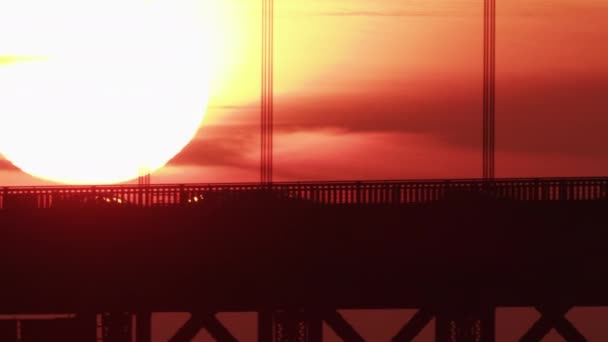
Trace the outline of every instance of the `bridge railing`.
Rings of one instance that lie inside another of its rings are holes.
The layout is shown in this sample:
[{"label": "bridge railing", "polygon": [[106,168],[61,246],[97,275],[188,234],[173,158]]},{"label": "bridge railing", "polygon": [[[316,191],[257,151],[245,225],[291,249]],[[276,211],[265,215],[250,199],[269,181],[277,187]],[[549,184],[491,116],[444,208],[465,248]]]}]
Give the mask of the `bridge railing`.
[{"label": "bridge railing", "polygon": [[331,205],[352,204],[409,204],[455,200],[516,200],[520,201],[595,200],[608,200],[608,178],[544,178],[536,179],[459,180],[383,181],[305,182],[293,182],[277,183],[267,186],[256,183],[208,184],[179,184],[140,186],[136,185],[83,186],[0,187],[0,209],[21,208],[50,208],[84,206],[140,206],[147,207],[164,206],[219,205],[229,203],[239,203],[243,204],[264,201],[295,201]]}]

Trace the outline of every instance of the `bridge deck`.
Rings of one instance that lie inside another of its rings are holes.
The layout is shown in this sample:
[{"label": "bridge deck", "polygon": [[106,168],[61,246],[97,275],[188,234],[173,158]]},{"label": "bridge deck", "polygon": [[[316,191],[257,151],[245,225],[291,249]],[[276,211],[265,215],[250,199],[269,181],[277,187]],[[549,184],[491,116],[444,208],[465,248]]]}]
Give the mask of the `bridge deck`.
[{"label": "bridge deck", "polygon": [[[242,201],[234,199],[215,206],[203,190],[214,192],[213,186],[198,188],[205,204],[185,204],[155,207],[131,205],[51,206],[44,210],[0,209],[0,267],[3,277],[0,287],[0,313],[76,312],[96,308],[100,311],[249,311],[267,307],[300,306],[359,308],[414,307],[465,302],[508,306],[563,302],[569,305],[608,305],[607,248],[608,201],[604,201],[606,181],[601,179],[588,180],[528,180],[511,187],[516,198],[529,200],[490,199],[502,192],[478,182],[456,184],[474,184],[485,191],[482,197],[458,190],[454,198],[446,192],[432,200],[398,205],[390,197],[396,186],[401,204],[405,193],[418,189],[434,196],[427,186],[453,183],[366,182],[275,185],[272,190],[297,189],[299,194],[327,191],[355,191],[368,202],[345,202],[329,195],[311,196],[311,200],[257,196]],[[45,196],[66,188],[27,188]],[[137,187],[99,187],[105,189],[123,189],[111,195],[126,194]],[[190,187],[177,185],[174,193],[182,194]],[[546,190],[557,197],[540,200]],[[540,184],[531,191],[523,192],[530,184]]]},{"label": "bridge deck", "polygon": [[608,199],[608,177],[600,178],[546,178],[481,180],[477,179],[461,180],[358,181],[324,182],[297,182],[275,183],[265,186],[258,183],[202,184],[177,184],[142,186],[132,185],[10,187],[0,188],[0,209],[23,208],[40,208],[115,205],[147,207],[170,206],[180,206],[207,203],[211,205],[258,200],[261,193],[270,194],[276,199],[287,200],[301,200],[324,204],[401,204],[424,203],[471,195],[486,199],[532,200],[539,201],[568,200],[601,200]]}]

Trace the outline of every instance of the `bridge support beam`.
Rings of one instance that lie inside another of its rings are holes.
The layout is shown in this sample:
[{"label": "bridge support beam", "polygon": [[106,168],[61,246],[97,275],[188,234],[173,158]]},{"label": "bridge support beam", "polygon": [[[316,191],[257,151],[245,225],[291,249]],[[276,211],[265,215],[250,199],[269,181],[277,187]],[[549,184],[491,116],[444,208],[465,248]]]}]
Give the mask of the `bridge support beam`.
[{"label": "bridge support beam", "polygon": [[295,309],[291,310],[263,311],[259,313],[258,328],[258,342],[321,342],[323,337],[322,334],[322,317],[316,313]]},{"label": "bridge support beam", "polygon": [[414,340],[421,332],[431,321],[434,317],[434,313],[432,311],[425,309],[419,309],[416,313],[404,326],[391,341],[396,342],[410,342]]},{"label": "bridge support beam", "polygon": [[557,307],[538,307],[536,308],[542,315],[524,335],[520,340],[522,342],[539,342],[554,328],[567,342],[586,342],[587,340],[576,328],[572,323],[565,318],[565,314],[570,310],[571,306],[561,306]]},{"label": "bridge support beam", "polygon": [[75,327],[76,333],[78,337],[77,339],[84,342],[89,342],[97,341],[97,315],[94,313],[80,313],[73,318]]},{"label": "bridge support beam", "polygon": [[136,315],[136,326],[135,330],[136,336],[136,342],[151,342],[151,312],[138,312]]},{"label": "bridge support beam", "polygon": [[322,316],[327,324],[342,340],[352,342],[363,342],[365,341],[362,336],[357,333],[354,329],[342,316],[339,312],[335,311],[331,311],[326,313]]},{"label": "bridge support beam", "polygon": [[435,337],[436,342],[495,342],[495,312],[494,308],[490,308],[477,310],[470,310],[458,308],[446,308],[436,312]]},{"label": "bridge support beam", "polygon": [[5,336],[1,336],[1,341],[39,342],[54,341],[72,341],[93,342],[98,341],[97,336],[97,316],[94,314],[79,314],[72,318],[36,319],[29,319],[21,320],[19,340],[17,337],[10,339],[5,339]]},{"label": "bridge support beam", "polygon": [[258,313],[258,342],[273,342],[274,336],[274,329],[273,316],[272,311],[262,311]]},{"label": "bridge support beam", "polygon": [[412,342],[435,317],[435,342],[495,342],[495,312],[494,308],[479,309],[455,308],[442,308],[433,310],[427,309],[420,309],[395,336],[392,340],[394,342]]},{"label": "bridge support beam", "polygon": [[0,320],[0,341],[16,341],[18,336],[17,332],[18,326],[17,328],[18,321],[16,320]]},{"label": "bridge support beam", "polygon": [[195,338],[198,333],[201,329],[206,329],[215,340],[219,342],[236,342],[238,341],[216,317],[214,313],[193,313],[190,318],[169,341],[172,342],[188,342]]},{"label": "bridge support beam", "polygon": [[283,310],[274,312],[273,316],[274,330],[274,342],[317,342],[320,340],[320,336],[311,336],[311,333],[316,333],[319,329],[314,325],[320,324],[320,320],[316,319],[309,319],[312,317],[302,310]]},{"label": "bridge support beam", "polygon": [[102,313],[102,336],[103,342],[132,342],[133,327],[132,314],[127,312],[114,312],[110,313]]}]

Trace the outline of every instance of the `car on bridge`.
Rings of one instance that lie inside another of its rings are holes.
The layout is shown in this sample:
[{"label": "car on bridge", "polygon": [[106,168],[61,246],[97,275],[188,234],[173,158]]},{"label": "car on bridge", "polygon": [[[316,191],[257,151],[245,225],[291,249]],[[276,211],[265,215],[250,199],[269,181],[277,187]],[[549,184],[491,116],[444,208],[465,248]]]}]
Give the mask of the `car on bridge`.
[{"label": "car on bridge", "polygon": [[246,207],[262,205],[271,205],[275,206],[286,205],[294,205],[312,203],[311,201],[304,199],[287,190],[283,191],[274,190],[270,191],[263,189],[248,190],[233,190],[211,191],[206,191],[189,193],[182,203],[186,206],[217,207],[226,205],[233,206],[242,206]]},{"label": "car on bridge", "polygon": [[52,207],[55,208],[69,208],[73,207],[77,208],[88,207],[129,207],[135,205],[120,197],[109,194],[98,195],[94,194],[69,194],[65,196],[53,196]]}]

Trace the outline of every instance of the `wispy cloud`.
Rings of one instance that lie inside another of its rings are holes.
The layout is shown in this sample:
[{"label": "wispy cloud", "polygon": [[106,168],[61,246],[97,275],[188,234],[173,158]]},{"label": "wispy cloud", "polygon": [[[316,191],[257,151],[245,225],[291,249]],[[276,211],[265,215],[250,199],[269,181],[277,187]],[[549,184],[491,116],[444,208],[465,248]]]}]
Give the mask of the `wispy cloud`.
[{"label": "wispy cloud", "polygon": [[[421,0],[411,0],[409,1],[391,1],[379,3],[372,1],[365,1],[351,2],[347,4],[343,1],[331,2],[322,2],[314,9],[307,11],[302,11],[297,13],[310,15],[344,17],[431,17],[454,16],[462,16],[475,15],[482,6],[475,0],[455,0],[432,2]],[[302,6],[295,5],[290,8],[295,9]]]},{"label": "wispy cloud", "polygon": [[439,14],[435,12],[425,11],[382,11],[360,10],[354,10],[348,11],[347,10],[343,11],[312,12],[307,14],[321,16],[350,17],[409,17],[432,16],[436,16]]},{"label": "wispy cloud", "polygon": [[404,10],[371,10],[355,9],[353,10],[341,10],[319,11],[297,11],[291,12],[292,14],[306,16],[347,17],[392,18],[397,18],[410,17],[414,18],[419,17],[457,17],[474,15],[476,13],[464,12],[453,9],[435,10],[422,10],[418,9]]},{"label": "wispy cloud", "polygon": [[11,162],[5,159],[3,159],[0,155],[0,171],[14,171],[18,170],[18,168],[14,166]]},{"label": "wispy cloud", "polygon": [[250,156],[252,152],[256,151],[258,144],[257,135],[257,127],[243,126],[239,127],[231,126],[211,126],[206,128],[194,139],[177,155],[169,162],[169,166],[199,166],[216,167],[214,166],[245,168],[258,167],[253,165]]},{"label": "wispy cloud", "polygon": [[[474,82],[446,82],[432,87],[432,91],[418,95],[411,94],[411,88],[393,84],[392,88],[373,93],[338,95],[285,97],[278,99],[275,113],[276,151],[286,159],[297,158],[294,148],[309,141],[331,136],[328,147],[344,138],[351,142],[368,140],[372,137],[399,136],[419,136],[441,145],[447,150],[477,151],[481,145],[481,85]],[[608,118],[604,115],[608,102],[603,90],[608,86],[608,79],[601,76],[571,75],[562,79],[547,77],[502,79],[499,83],[499,102],[497,106],[497,148],[502,153],[514,153],[539,156],[543,158],[564,156],[608,158],[608,153],[602,140],[608,128]],[[169,163],[176,167],[202,166],[209,167],[226,167],[255,171],[258,166],[259,126],[256,122],[247,121],[239,125],[204,126],[197,138]],[[310,153],[317,158],[322,147],[316,145]]]},{"label": "wispy cloud", "polygon": [[[310,98],[299,98],[286,101],[277,109],[276,122],[277,131],[291,132],[330,129],[339,130],[345,133],[367,133],[380,132],[409,133],[429,135],[448,145],[475,149],[481,145],[481,85],[452,83],[446,86],[436,86],[433,92],[415,96],[408,96],[409,89],[397,87],[373,94],[360,94],[348,97],[329,96]],[[501,79],[498,85],[499,97],[497,107],[497,149],[540,154],[582,155],[608,157],[602,138],[608,128],[608,117],[604,114],[608,107],[608,101],[603,90],[608,88],[608,77],[601,75],[573,75],[567,77],[523,78]]]}]

